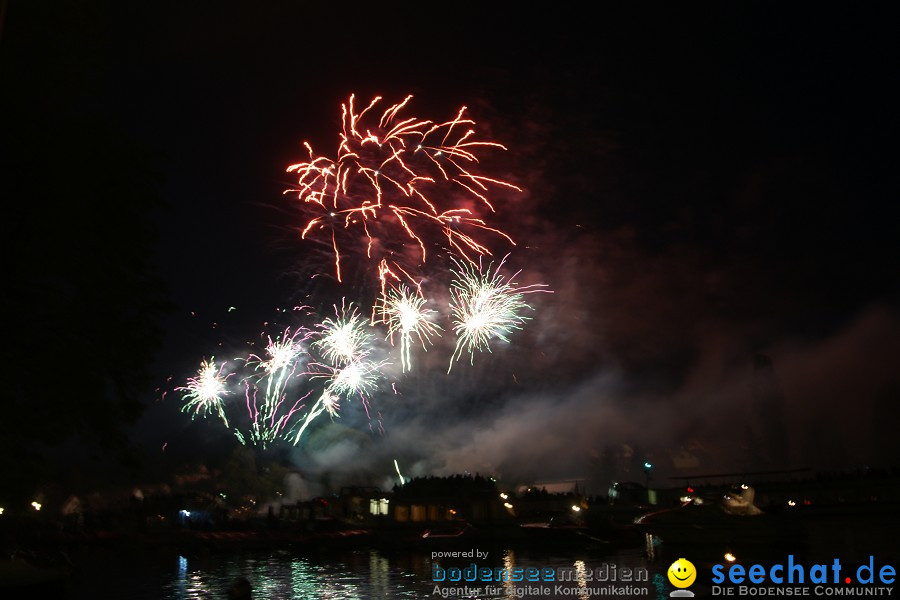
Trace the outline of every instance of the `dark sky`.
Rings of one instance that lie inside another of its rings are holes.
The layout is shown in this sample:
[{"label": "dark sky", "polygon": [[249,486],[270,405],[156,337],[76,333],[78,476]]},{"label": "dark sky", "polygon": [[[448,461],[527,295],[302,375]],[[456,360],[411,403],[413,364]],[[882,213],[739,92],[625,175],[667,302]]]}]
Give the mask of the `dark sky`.
[{"label": "dark sky", "polygon": [[[326,3],[148,3],[129,7],[12,2],[7,10],[0,50],[49,57],[34,79],[57,96],[58,110],[98,115],[127,137],[151,151],[164,178],[155,261],[179,310],[166,320],[166,344],[152,367],[163,388],[190,376],[201,356],[242,351],[267,322],[288,322],[274,310],[306,302],[326,306],[343,296],[366,304],[364,290],[310,282],[322,260],[296,233],[304,217],[282,192],[293,183],[285,167],[304,158],[302,140],[329,155],[336,147],[341,104],[351,93],[395,102],[413,93],[412,115],[445,120],[466,104],[481,133],[509,147],[488,165],[526,190],[499,206],[497,217],[520,243],[508,260],[524,282],[545,282],[556,293],[535,299],[533,319],[524,330],[462,372],[444,375],[446,350],[439,344],[393,392],[373,399],[386,431],[375,434],[353,410],[292,454],[297,465],[311,473],[351,468],[389,478],[392,458],[400,458],[413,474],[487,470],[515,478],[584,476],[595,454],[627,443],[674,475],[673,455],[685,448],[700,458],[699,470],[802,467],[831,468],[893,463],[898,453],[884,426],[900,417],[897,207],[897,55],[888,3],[831,12],[818,5],[643,6],[634,10],[600,5],[591,12],[551,5],[524,12],[521,6],[348,7]],[[167,441],[167,452],[198,453],[197,439],[217,449],[231,445],[213,423],[190,423],[172,393],[150,407],[136,435],[153,450]],[[64,69],[69,55],[80,85],[53,86],[54,68]]]}]

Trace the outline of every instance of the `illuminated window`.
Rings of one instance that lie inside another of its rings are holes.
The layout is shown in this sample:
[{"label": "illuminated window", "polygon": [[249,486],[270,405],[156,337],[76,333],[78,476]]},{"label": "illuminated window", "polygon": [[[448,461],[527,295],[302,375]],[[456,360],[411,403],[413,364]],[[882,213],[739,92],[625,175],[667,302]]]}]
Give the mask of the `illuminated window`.
[{"label": "illuminated window", "polygon": [[373,515],[388,515],[389,501],[383,498],[381,499],[370,499],[370,513]]}]

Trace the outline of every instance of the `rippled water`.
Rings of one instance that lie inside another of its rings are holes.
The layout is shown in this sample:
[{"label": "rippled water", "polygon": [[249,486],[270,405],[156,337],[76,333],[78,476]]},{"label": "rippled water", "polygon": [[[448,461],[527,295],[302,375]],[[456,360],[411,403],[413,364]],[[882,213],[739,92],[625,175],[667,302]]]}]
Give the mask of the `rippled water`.
[{"label": "rippled water", "polygon": [[[275,551],[224,550],[183,553],[136,547],[127,550],[92,548],[73,558],[78,568],[62,598],[85,598],[170,599],[183,600],[228,598],[228,589],[240,578],[246,578],[253,587],[253,600],[321,599],[348,600],[422,598],[477,598],[486,600],[588,598],[642,598],[662,600],[672,589],[664,574],[672,561],[683,556],[694,562],[700,573],[709,574],[714,563],[723,563],[723,553],[733,547],[721,544],[684,546],[662,543],[654,536],[646,536],[628,547],[608,545],[574,548],[564,546],[515,548],[472,544],[472,549],[488,554],[479,558],[431,558],[434,551],[460,550],[459,546],[443,547],[438,541],[434,547],[318,551],[307,548],[283,549]],[[814,560],[829,564],[837,556],[848,566],[862,564],[872,555],[876,555],[878,564],[898,564],[895,521],[880,515],[873,519],[829,520],[824,525],[801,533],[802,544],[796,547],[760,546],[756,555],[749,548],[737,554],[748,562],[783,563],[789,553],[808,563]],[[434,567],[463,569],[473,564],[511,572],[513,568],[574,568],[579,577],[566,583],[498,583],[434,582]],[[646,569],[647,581],[596,581],[584,575],[614,565],[620,574],[623,569]],[[699,596],[710,595],[709,577],[692,585],[692,590]]]},{"label": "rippled water", "polygon": [[[191,599],[228,599],[228,589],[242,576],[253,586],[253,600],[313,599],[350,600],[404,598],[479,598],[495,600],[525,597],[534,599],[599,597],[589,588],[600,584],[576,580],[562,584],[510,582],[496,584],[433,582],[432,562],[438,562],[443,567],[463,568],[475,562],[481,567],[510,569],[514,567],[574,568],[580,573],[610,565],[620,568],[650,567],[650,581],[631,584],[647,590],[628,596],[636,598],[660,598],[653,580],[659,570],[641,548],[604,552],[519,550],[487,548],[488,559],[447,559],[432,561],[429,549],[385,552],[373,549],[322,553],[286,550],[263,552],[241,552],[186,555],[125,557],[113,554],[90,557],[74,577],[68,598]],[[468,594],[461,587],[469,587]]]}]

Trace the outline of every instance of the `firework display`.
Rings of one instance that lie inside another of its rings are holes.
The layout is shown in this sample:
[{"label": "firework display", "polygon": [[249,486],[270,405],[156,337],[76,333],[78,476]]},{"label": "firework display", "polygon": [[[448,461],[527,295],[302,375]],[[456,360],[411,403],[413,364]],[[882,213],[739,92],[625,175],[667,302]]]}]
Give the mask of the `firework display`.
[{"label": "firework display", "polygon": [[[243,364],[244,369],[224,375],[214,361],[203,361],[197,375],[188,379],[187,384],[177,389],[183,392],[183,411],[193,411],[195,415],[217,414],[241,443],[265,447],[279,440],[287,440],[297,444],[311,423],[324,413],[334,418],[338,416],[342,399],[359,399],[368,412],[368,399],[382,378],[382,370],[389,362],[371,358],[373,337],[368,321],[360,316],[356,307],[351,304],[335,308],[335,317],[326,319],[312,328],[287,328],[277,337],[266,336],[265,352],[234,360],[234,364]],[[227,404],[222,399],[234,393],[227,385],[227,378],[236,376],[243,391],[243,400]],[[226,417],[226,410],[238,412],[242,407],[244,415],[230,419]]]},{"label": "firework display", "polygon": [[[210,358],[182,388],[183,411],[202,418],[215,413],[242,443],[264,447],[281,440],[296,445],[319,417],[339,418],[343,405],[358,402],[370,417],[369,404],[388,380],[411,372],[413,345],[426,350],[452,330],[449,372],[465,353],[473,364],[476,352],[491,351],[491,343],[509,343],[511,335],[525,325],[531,308],[524,295],[547,290],[543,284],[519,285],[515,280],[519,273],[503,274],[508,256],[483,268],[492,253],[485,234],[512,246],[512,238],[482,218],[496,210],[491,196],[497,189],[520,190],[514,184],[475,173],[479,150],[506,148],[496,142],[477,140],[464,106],[450,121],[440,122],[399,116],[412,96],[373,116],[379,97],[360,110],[353,95],[342,107],[342,125],[336,159],[316,156],[306,142],[309,160],[287,168],[298,177],[297,185],[287,192],[296,194],[307,214],[300,237],[326,244],[334,261],[336,280],[342,283],[342,265],[348,254],[374,273],[381,292],[370,305],[371,317],[363,318],[362,305],[344,300],[334,307],[334,315],[309,325],[291,325],[273,337],[263,334],[263,350],[234,360],[228,374]],[[454,266],[441,272],[425,261],[434,249]],[[426,294],[448,299],[443,308]],[[399,352],[399,361],[391,361],[392,351]],[[399,374],[389,366],[399,362]],[[396,392],[396,380],[389,385]]]}]

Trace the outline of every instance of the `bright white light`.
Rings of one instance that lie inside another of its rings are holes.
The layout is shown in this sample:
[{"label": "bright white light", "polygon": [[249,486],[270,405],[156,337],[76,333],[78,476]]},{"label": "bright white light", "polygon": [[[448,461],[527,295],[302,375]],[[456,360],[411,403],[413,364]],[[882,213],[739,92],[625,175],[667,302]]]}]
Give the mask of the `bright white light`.
[{"label": "bright white light", "polygon": [[579,506],[575,505],[574,504],[571,508],[573,511],[578,512],[582,509]]},{"label": "bright white light", "polygon": [[500,493],[500,497],[505,500],[508,499],[508,495],[504,493]]},{"label": "bright white light", "polygon": [[513,505],[507,502],[503,505],[508,509],[512,509],[513,507]]},{"label": "bright white light", "polygon": [[728,552],[724,555],[725,560],[729,562],[733,562],[737,559],[736,558],[732,553]]},{"label": "bright white light", "polygon": [[41,503],[37,502],[38,501],[33,501],[31,504],[31,505],[36,511],[40,511],[42,507]]}]

